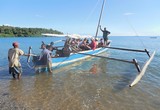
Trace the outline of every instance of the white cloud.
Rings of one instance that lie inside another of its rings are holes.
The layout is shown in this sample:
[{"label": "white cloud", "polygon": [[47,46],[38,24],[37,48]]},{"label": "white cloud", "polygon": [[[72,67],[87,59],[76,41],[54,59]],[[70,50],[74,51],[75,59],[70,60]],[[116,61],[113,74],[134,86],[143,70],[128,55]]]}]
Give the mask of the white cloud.
[{"label": "white cloud", "polygon": [[129,16],[130,15],[134,15],[136,13],[126,12],[128,13],[124,13],[124,15]]}]

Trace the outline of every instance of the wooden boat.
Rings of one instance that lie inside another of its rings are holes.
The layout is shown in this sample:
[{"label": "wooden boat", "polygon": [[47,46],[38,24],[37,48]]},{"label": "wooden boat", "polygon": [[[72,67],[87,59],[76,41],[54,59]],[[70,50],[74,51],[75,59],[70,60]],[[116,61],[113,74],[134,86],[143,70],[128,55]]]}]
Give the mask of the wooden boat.
[{"label": "wooden boat", "polygon": [[157,39],[157,37],[155,36],[153,36],[149,38],[153,39]]},{"label": "wooden boat", "polygon": [[[57,57],[52,58],[52,68],[57,68],[65,66],[79,61],[95,56],[96,58],[98,54],[105,52],[109,49],[107,48],[101,47],[97,48],[94,50],[90,49],[92,50],[82,50],[84,51],[80,50],[82,51],[73,50],[71,46],[67,47],[70,48],[66,50],[68,50],[68,51],[64,51],[65,46],[64,44],[64,47],[56,48],[56,52],[55,53],[57,54],[58,52],[58,57],[56,54],[55,56],[57,56]],[[46,62],[44,62],[40,60],[39,59],[38,61],[39,57],[38,55],[34,55],[33,58],[34,67],[37,72],[46,71],[47,71],[47,69]],[[31,52],[31,48],[28,49],[30,49],[29,52],[30,54]],[[109,45],[106,47],[110,47],[110,42]],[[72,49],[70,51],[69,49]],[[74,37],[75,39],[75,36]]]},{"label": "wooden boat", "polygon": [[[77,51],[79,52],[75,51],[73,51],[68,54],[70,55],[63,55],[53,58],[52,59],[52,68],[57,68],[65,66],[79,61],[89,58],[94,57],[94,56],[97,57],[97,55],[107,51],[109,49],[101,47],[94,50],[93,50]],[[37,72],[46,71],[47,71],[47,67],[46,64],[39,60],[38,61],[39,57],[40,56],[33,56],[33,62],[35,66],[36,67],[34,67]],[[56,51],[61,52],[63,53],[63,49],[59,50]],[[108,47],[110,46],[109,44]]]}]

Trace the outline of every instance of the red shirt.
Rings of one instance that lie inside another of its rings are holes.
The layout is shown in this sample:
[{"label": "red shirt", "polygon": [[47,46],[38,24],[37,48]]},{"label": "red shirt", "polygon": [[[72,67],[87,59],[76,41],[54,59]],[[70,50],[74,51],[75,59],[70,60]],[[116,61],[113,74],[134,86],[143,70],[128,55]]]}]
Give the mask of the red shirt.
[{"label": "red shirt", "polygon": [[95,50],[97,45],[95,41],[93,39],[90,45],[91,49]]}]

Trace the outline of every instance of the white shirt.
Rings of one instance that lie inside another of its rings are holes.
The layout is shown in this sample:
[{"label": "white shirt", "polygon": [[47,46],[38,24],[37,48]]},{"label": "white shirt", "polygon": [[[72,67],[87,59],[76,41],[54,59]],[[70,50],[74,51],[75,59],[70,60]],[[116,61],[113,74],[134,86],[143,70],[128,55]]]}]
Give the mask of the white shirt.
[{"label": "white shirt", "polygon": [[21,49],[17,48],[12,48],[10,49],[9,49],[8,53],[9,67],[12,67],[17,66],[17,67],[21,66],[20,62],[18,61],[20,60],[19,57],[20,56],[24,54],[24,53]]}]

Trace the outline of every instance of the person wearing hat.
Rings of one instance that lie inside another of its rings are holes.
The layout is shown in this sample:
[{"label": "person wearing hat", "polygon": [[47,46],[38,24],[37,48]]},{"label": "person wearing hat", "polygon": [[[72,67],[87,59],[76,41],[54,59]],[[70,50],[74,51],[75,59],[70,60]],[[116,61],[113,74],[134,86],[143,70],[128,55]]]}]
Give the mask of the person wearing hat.
[{"label": "person wearing hat", "polygon": [[103,33],[104,45],[108,45],[108,36],[110,33],[107,29],[106,31],[106,26],[103,31],[100,24],[100,29]]},{"label": "person wearing hat", "polygon": [[28,56],[30,55],[25,54],[24,51],[23,52],[20,48],[19,50],[19,43],[17,42],[13,42],[12,44],[13,48],[10,48],[8,52],[8,56],[9,66],[9,73],[12,74],[13,78],[16,79],[16,75],[17,75],[17,79],[20,79],[22,72],[21,64],[20,61],[20,57],[21,55]]}]

